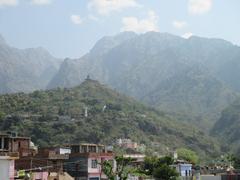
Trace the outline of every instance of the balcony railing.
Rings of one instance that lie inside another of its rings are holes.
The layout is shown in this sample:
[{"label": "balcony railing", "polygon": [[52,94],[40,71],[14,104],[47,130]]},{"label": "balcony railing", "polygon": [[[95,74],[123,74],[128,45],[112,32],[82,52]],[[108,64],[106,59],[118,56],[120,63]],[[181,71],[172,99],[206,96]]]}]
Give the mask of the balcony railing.
[{"label": "balcony railing", "polygon": [[0,152],[0,156],[8,156],[14,158],[18,158],[19,157],[19,153],[17,152]]},{"label": "balcony railing", "polygon": [[69,155],[67,154],[49,154],[48,158],[52,160],[65,160],[69,159]]}]

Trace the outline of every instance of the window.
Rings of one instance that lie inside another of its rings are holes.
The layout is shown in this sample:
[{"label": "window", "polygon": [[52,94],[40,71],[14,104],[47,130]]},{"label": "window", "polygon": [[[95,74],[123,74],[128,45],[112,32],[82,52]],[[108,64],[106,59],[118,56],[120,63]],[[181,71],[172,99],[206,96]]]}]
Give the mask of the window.
[{"label": "window", "polygon": [[97,160],[92,160],[91,167],[92,168],[97,168],[97,164],[98,164]]},{"label": "window", "polygon": [[79,153],[79,146],[78,145],[76,146],[72,146],[71,149],[72,153]]},{"label": "window", "polygon": [[81,149],[83,150],[80,152],[84,153],[87,153],[87,146],[86,145],[82,145]]},{"label": "window", "polygon": [[3,148],[7,150],[9,149],[9,139],[8,138],[4,138],[4,147]]},{"label": "window", "polygon": [[93,178],[88,178],[91,180],[99,180],[99,177],[91,177]]},{"label": "window", "polygon": [[89,146],[89,152],[97,153],[96,152],[96,146]]}]

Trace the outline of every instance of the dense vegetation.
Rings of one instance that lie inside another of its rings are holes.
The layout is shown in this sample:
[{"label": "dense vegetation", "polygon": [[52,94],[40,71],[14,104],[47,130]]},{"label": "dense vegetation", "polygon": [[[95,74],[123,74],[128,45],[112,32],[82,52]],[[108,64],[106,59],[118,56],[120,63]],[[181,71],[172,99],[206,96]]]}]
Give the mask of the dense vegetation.
[{"label": "dense vegetation", "polygon": [[179,175],[175,168],[174,168],[169,165],[173,165],[174,161],[171,157],[167,156],[165,157],[160,157],[162,158],[154,157],[146,157],[142,166],[140,169],[140,172],[156,179],[161,180],[177,180],[177,178]]},{"label": "dense vegetation", "polygon": [[222,112],[221,118],[217,121],[211,133],[222,140],[222,141],[225,145],[226,150],[231,151],[233,152],[231,153],[237,153],[237,155],[240,151],[240,130],[239,132],[240,124],[240,99],[238,99]]},{"label": "dense vegetation", "polygon": [[188,162],[191,162],[193,164],[197,164],[199,161],[199,157],[194,151],[184,148],[181,148],[177,149],[178,158],[184,160]]},{"label": "dense vegetation", "polygon": [[[96,81],[91,80],[87,80],[79,86],[69,89],[59,89],[44,91],[36,91],[30,94],[20,93],[0,96],[0,126],[1,130],[16,131],[25,136],[31,136],[34,143],[41,146],[56,145],[83,141],[87,142],[111,144],[117,138],[130,138],[135,141],[146,144],[149,149],[151,147],[152,151],[165,152],[181,147],[186,147],[194,150],[203,156],[208,155],[216,155],[219,151],[217,142],[207,135],[191,126],[172,119],[162,112],[156,110],[145,106],[131,98],[125,96],[100,84]],[[85,118],[85,108],[88,107],[88,116]]]}]

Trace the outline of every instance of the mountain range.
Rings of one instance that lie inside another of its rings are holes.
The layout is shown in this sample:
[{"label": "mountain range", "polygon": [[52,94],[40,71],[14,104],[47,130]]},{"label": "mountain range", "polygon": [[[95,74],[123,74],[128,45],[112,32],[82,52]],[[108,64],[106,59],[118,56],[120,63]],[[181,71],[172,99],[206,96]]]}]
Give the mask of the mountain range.
[{"label": "mountain range", "polygon": [[51,79],[55,74],[58,70],[62,61],[61,59],[55,58],[51,55],[50,55],[48,51],[41,47],[37,48],[19,49],[9,46],[6,42],[3,37],[0,36],[0,85],[1,83],[0,90],[0,94],[9,93],[20,92],[31,92],[38,89],[45,89]]},{"label": "mountain range", "polygon": [[206,128],[212,125],[220,115],[221,110],[234,101],[238,95],[240,85],[239,81],[236,81],[240,74],[240,63],[238,60],[240,57],[240,48],[224,40],[218,39],[209,39],[194,36],[188,39],[183,38],[166,33],[149,32],[144,34],[138,35],[132,32],[125,32],[114,36],[105,37],[98,41],[89,53],[78,59],[65,59],[58,72],[50,82],[47,88],[66,87],[72,87],[77,85],[82,82],[87,75],[104,83],[108,84],[119,91],[157,108],[170,113],[185,117],[186,114],[192,120]]},{"label": "mountain range", "polygon": [[[9,104],[8,108],[16,110],[15,104],[6,103],[13,97],[9,94],[19,92],[33,92],[34,90],[49,89],[46,91],[37,91],[29,95],[19,93],[12,96],[17,96],[43,103],[31,97],[39,93],[43,99],[47,97],[54,104],[49,94],[53,97],[56,92],[60,97],[67,93],[66,99],[74,98],[76,93],[58,88],[73,88],[84,82],[87,76],[109,86],[109,87],[126,95],[132,97],[148,106],[156,111],[159,116],[159,112],[163,112],[168,118],[181,123],[186,122],[192,126],[199,128],[206,133],[210,131],[212,135],[225,139],[224,143],[229,145],[236,151],[239,149],[235,142],[238,142],[238,115],[240,83],[240,47],[221,39],[206,38],[194,36],[186,39],[167,33],[148,32],[144,34],[136,34],[132,32],[125,32],[112,36],[106,36],[99,40],[89,52],[80,58],[74,59],[61,59],[53,57],[49,52],[42,48],[17,49],[7,44],[0,35],[0,94],[10,93],[2,97],[10,97],[3,101],[1,106],[5,103]],[[62,110],[68,106],[65,104],[55,108]],[[71,101],[72,105],[68,104],[69,107],[75,104],[75,101]],[[35,112],[39,113],[39,109],[35,108]],[[45,111],[51,107],[44,107]],[[44,139],[41,143],[46,143]],[[32,108],[26,106],[26,109]],[[44,103],[48,103],[47,99]]]}]

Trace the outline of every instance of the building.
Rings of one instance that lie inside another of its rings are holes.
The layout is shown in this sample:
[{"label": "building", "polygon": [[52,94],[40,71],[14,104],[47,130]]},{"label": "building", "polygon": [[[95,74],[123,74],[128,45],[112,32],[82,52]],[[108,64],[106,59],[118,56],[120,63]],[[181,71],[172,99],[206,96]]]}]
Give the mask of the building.
[{"label": "building", "polygon": [[113,153],[107,151],[105,146],[104,145],[92,144],[74,144],[69,146],[71,149],[71,153],[69,156],[69,160],[65,162],[64,169],[65,171],[77,180],[100,180],[107,179],[107,177],[103,174],[101,165],[104,161],[108,160],[112,160],[114,164],[115,162]]},{"label": "building", "polygon": [[18,153],[1,152],[0,153],[0,179],[3,180],[14,180],[15,172],[15,160],[18,159]]},{"label": "building", "polygon": [[55,177],[55,179],[61,179],[58,177],[65,177],[63,169],[64,162],[69,159],[70,150],[69,148],[53,147],[51,148],[39,148],[37,154],[33,156],[29,156],[20,158],[21,159],[16,160],[16,170],[19,171],[25,170],[24,176],[26,174],[32,174],[37,177],[45,177],[51,175],[51,177]]},{"label": "building", "polygon": [[117,145],[121,147],[126,148],[129,149],[127,148],[132,149],[137,149],[138,148],[138,144],[135,142],[134,142],[130,139],[124,139],[120,138],[116,140],[116,145]]},{"label": "building", "polygon": [[12,132],[8,132],[6,133],[0,133],[0,152],[6,152],[19,153],[19,157],[23,157],[30,156],[34,155],[36,152],[36,150],[30,146],[31,144],[31,138],[27,137],[22,137],[17,135],[17,133]]},{"label": "building", "polygon": [[188,163],[180,162],[175,163],[177,164],[171,165],[176,168],[177,172],[179,172],[180,176],[185,177],[192,177],[192,164]]}]

